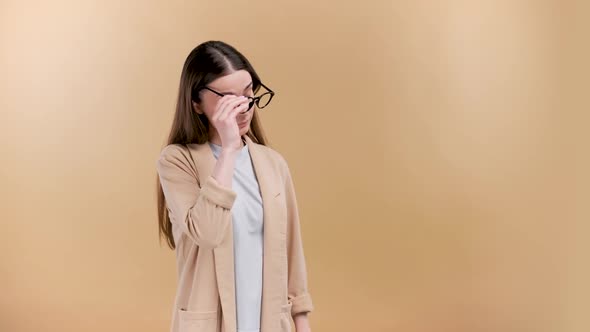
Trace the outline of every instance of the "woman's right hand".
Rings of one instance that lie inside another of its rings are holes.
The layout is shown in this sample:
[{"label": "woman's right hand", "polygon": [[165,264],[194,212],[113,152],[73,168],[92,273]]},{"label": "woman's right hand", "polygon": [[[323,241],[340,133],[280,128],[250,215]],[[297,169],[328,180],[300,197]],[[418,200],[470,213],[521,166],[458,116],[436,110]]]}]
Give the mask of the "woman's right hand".
[{"label": "woman's right hand", "polygon": [[230,149],[239,150],[241,147],[241,139],[236,118],[237,114],[248,109],[249,99],[243,96],[225,95],[218,102],[211,120],[212,124],[216,129],[222,143],[223,149]]}]

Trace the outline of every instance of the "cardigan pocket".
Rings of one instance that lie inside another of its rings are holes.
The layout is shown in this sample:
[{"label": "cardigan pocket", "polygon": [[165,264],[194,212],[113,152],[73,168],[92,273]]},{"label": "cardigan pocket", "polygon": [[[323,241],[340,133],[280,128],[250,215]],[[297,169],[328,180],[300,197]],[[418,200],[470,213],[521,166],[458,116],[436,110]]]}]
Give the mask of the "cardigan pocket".
[{"label": "cardigan pocket", "polygon": [[291,314],[292,302],[288,302],[287,304],[281,305],[281,309],[279,314],[280,316],[280,332],[291,332]]},{"label": "cardigan pocket", "polygon": [[179,332],[213,332],[218,331],[218,311],[189,311],[183,308],[179,310]]}]

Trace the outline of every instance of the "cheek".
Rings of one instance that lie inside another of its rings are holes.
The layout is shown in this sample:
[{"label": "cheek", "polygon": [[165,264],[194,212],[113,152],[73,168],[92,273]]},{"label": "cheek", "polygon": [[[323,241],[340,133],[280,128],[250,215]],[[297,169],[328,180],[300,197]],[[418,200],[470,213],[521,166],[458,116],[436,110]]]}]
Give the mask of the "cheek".
[{"label": "cheek", "polygon": [[208,117],[209,118],[211,118],[215,112],[215,110],[216,104],[213,102],[205,102],[203,103],[202,104],[202,109],[204,112]]},{"label": "cheek", "polygon": [[208,98],[211,96],[205,96],[207,97],[201,99],[201,101],[200,106],[202,111],[206,114],[209,119],[212,117],[215,112],[216,107],[217,105],[218,99],[212,98]]}]

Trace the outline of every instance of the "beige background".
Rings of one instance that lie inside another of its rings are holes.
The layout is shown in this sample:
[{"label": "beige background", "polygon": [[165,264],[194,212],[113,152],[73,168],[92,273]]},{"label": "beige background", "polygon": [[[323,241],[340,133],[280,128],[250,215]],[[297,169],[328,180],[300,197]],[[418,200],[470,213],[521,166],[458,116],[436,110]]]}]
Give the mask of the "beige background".
[{"label": "beige background", "polygon": [[174,253],[158,244],[155,199],[155,161],[169,130],[182,62],[193,47],[204,40],[221,39],[239,48],[251,61],[267,85],[278,94],[262,117],[271,145],[286,157],[292,170],[298,195],[311,289],[317,310],[310,316],[313,331],[402,331],[406,332],[549,331],[590,331],[590,214],[588,64],[589,5],[562,1],[284,1],[231,2],[165,1],[0,1],[0,292],[0,331],[167,331],[175,288]]}]

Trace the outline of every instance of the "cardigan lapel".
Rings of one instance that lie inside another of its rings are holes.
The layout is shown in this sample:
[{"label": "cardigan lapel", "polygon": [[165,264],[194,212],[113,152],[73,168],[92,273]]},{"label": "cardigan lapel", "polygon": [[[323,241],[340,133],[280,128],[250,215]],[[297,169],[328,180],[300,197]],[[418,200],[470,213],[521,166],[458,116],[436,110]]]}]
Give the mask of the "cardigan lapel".
[{"label": "cardigan lapel", "polygon": [[[248,135],[244,135],[245,142],[248,146],[255,174],[258,181],[263,204],[263,283],[261,317],[261,332],[278,331],[280,322],[277,316],[282,303],[281,299],[282,285],[287,283],[287,280],[277,280],[278,276],[287,275],[281,272],[285,259],[281,246],[285,240],[285,234],[280,231],[281,225],[271,221],[279,210],[277,194],[282,192],[280,176],[262,145],[255,143]],[[223,330],[228,332],[237,330],[236,315],[233,233],[233,226],[230,222],[226,236],[219,246],[214,249],[215,267],[220,299],[223,315]],[[193,153],[200,183],[212,174],[216,161],[215,157],[208,142],[200,144],[188,144]]]},{"label": "cardigan lapel", "polygon": [[274,332],[279,330],[279,325],[280,321],[277,314],[281,306],[281,293],[283,289],[281,285],[287,285],[287,280],[278,280],[277,278],[287,274],[280,272],[286,260],[281,249],[281,245],[285,235],[280,232],[280,224],[273,221],[280,220],[276,218],[278,203],[277,193],[281,193],[280,182],[281,184],[280,176],[273,165],[270,155],[262,149],[267,149],[263,145],[257,144],[247,135],[244,136],[248,144],[255,172],[259,185],[263,202],[263,243],[264,247],[263,254],[263,277],[261,319],[261,332]]}]

